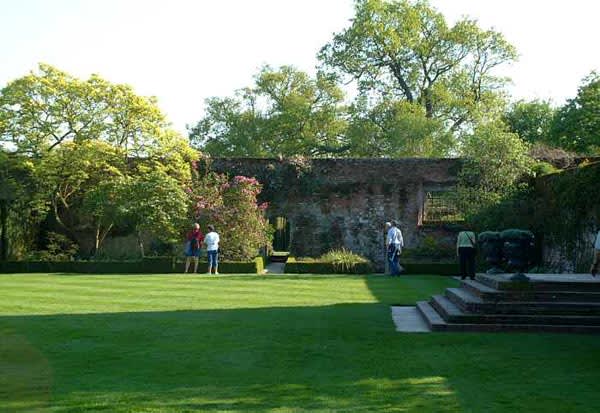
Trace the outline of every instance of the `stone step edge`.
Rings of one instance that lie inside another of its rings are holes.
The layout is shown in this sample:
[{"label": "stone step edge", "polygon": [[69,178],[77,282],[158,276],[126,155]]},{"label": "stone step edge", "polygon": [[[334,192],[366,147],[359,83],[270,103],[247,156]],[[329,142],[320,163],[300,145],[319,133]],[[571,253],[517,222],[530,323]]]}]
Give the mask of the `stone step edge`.
[{"label": "stone step edge", "polygon": [[[417,304],[417,308],[433,332],[462,332],[485,333],[507,332],[558,333],[595,334],[600,334],[600,326],[554,325],[535,325],[531,324],[527,325],[511,324],[466,324],[448,323],[444,321],[428,302],[420,300]],[[430,318],[431,313],[436,314]]]},{"label": "stone step edge", "polygon": [[487,301],[482,299],[466,289],[460,288],[446,288],[446,294],[451,301],[464,311],[470,311],[469,307],[481,307],[490,306],[497,307],[516,307],[520,306],[541,307],[558,307],[565,306],[565,308],[571,307],[574,309],[591,308],[600,310],[600,302],[568,301],[509,301]]},{"label": "stone step edge", "polygon": [[[589,316],[585,315],[521,314],[488,314],[464,312],[444,295],[434,295],[429,303],[441,316],[445,322],[450,323],[478,324],[499,324],[546,325],[563,325],[600,326],[600,315]],[[559,323],[562,320],[564,324]]]},{"label": "stone step edge", "polygon": [[543,291],[533,291],[503,290],[498,290],[488,286],[478,281],[470,280],[461,280],[461,287],[482,299],[485,301],[502,301],[511,302],[516,301],[513,297],[518,298],[519,295],[533,298],[538,301],[534,296],[542,296],[547,300],[553,295],[557,296],[557,299],[568,298],[574,302],[600,302],[600,291],[557,291],[553,290]]}]

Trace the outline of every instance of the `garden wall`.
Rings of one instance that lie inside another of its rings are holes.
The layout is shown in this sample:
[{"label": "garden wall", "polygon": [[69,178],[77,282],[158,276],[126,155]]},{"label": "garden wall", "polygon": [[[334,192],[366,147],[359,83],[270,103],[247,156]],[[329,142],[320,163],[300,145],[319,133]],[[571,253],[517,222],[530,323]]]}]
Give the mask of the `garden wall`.
[{"label": "garden wall", "polygon": [[460,163],[458,159],[311,159],[298,158],[286,159],[260,159],[220,158],[207,161],[203,168],[232,175],[243,175],[256,177],[265,186],[260,200],[269,202],[268,215],[273,218],[280,216],[286,218],[290,225],[290,252],[296,256],[318,256],[333,248],[345,247],[365,256],[374,262],[377,270],[382,271],[384,264],[384,222],[395,219],[400,222],[407,248],[417,248],[426,236],[434,236],[442,244],[453,245],[455,233],[453,229],[440,226],[428,227],[423,221],[425,195],[427,191],[450,189],[455,186]]},{"label": "garden wall", "polygon": [[592,259],[592,247],[595,236],[600,227],[600,162],[584,165],[563,172],[542,177],[536,181],[532,221],[536,232],[543,235],[543,264],[549,269],[555,272],[588,272]]}]

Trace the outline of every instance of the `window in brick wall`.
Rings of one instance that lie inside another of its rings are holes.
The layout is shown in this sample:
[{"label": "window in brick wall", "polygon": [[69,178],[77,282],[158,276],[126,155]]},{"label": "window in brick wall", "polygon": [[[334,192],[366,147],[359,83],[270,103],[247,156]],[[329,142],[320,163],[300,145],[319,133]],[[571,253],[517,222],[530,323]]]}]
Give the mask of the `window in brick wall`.
[{"label": "window in brick wall", "polygon": [[425,196],[423,208],[423,224],[437,224],[461,222],[464,221],[464,217],[459,207],[458,196],[456,192],[447,190],[443,191],[429,191],[425,193]]}]

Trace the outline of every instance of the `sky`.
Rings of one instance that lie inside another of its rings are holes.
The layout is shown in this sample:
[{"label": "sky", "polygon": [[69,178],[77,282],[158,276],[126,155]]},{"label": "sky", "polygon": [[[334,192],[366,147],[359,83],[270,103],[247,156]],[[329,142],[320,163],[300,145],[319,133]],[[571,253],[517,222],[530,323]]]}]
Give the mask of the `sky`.
[{"label": "sky", "polygon": [[[157,97],[160,106],[176,129],[183,133],[203,116],[204,99],[214,96],[231,96],[236,89],[252,85],[254,76],[263,65],[278,66],[288,64],[313,74],[317,63],[316,54],[334,35],[349,25],[353,12],[353,0],[0,0],[0,87],[36,68],[39,62],[48,63],[81,79],[95,73],[114,83],[126,83],[133,86],[137,94]],[[462,16],[477,19],[481,28],[499,30],[519,51],[519,61],[503,68],[501,74],[513,78],[509,91],[514,99],[549,99],[557,106],[575,95],[582,78],[594,70],[600,71],[600,54],[598,50],[600,2],[596,0],[430,0],[431,4],[445,15],[450,24]]]}]

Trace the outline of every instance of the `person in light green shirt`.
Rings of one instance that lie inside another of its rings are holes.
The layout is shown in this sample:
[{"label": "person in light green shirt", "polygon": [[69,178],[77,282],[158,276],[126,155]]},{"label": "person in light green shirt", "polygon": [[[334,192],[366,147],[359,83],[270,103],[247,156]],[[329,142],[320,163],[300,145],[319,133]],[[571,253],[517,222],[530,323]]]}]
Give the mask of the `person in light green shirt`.
[{"label": "person in light green shirt", "polygon": [[461,279],[465,279],[467,276],[473,280],[475,277],[475,259],[477,243],[477,239],[475,233],[471,231],[462,231],[458,234],[457,241],[457,256],[459,257],[460,271]]},{"label": "person in light green shirt", "polygon": [[598,232],[595,239],[594,246],[594,256],[592,266],[590,271],[592,276],[596,276],[600,267],[600,231],[598,231]]}]

